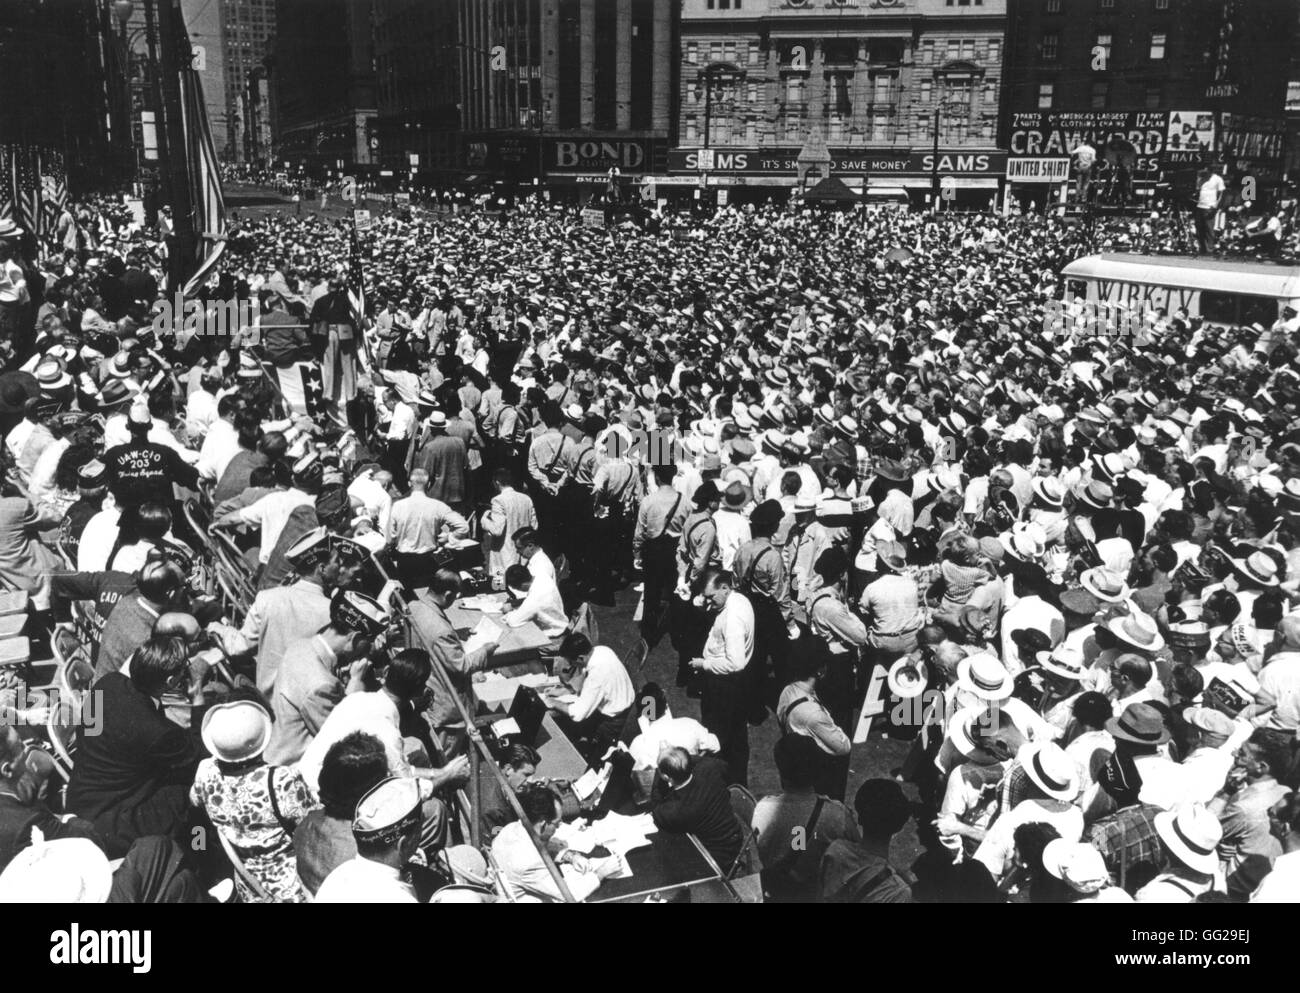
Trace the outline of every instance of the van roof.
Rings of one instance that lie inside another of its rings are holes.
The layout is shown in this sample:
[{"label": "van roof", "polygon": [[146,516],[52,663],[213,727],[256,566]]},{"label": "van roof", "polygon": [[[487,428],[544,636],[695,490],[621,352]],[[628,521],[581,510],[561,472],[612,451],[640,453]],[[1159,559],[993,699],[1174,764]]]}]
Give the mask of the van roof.
[{"label": "van roof", "polygon": [[1280,299],[1300,299],[1300,267],[1241,261],[1207,260],[1189,257],[1107,253],[1079,258],[1064,268],[1063,275],[1070,278],[1113,280],[1118,282],[1148,284],[1176,289],[1206,290]]}]

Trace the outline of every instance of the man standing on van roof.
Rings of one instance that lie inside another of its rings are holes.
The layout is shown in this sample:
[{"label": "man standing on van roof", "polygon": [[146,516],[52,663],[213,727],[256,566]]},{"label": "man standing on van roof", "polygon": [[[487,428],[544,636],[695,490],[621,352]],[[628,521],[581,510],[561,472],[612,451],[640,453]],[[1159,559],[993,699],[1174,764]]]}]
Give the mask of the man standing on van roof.
[{"label": "man standing on van roof", "polygon": [[1198,172],[1197,181],[1198,188],[1195,221],[1199,255],[1207,255],[1215,252],[1214,218],[1220,206],[1225,190],[1224,181],[1211,166],[1202,166]]}]

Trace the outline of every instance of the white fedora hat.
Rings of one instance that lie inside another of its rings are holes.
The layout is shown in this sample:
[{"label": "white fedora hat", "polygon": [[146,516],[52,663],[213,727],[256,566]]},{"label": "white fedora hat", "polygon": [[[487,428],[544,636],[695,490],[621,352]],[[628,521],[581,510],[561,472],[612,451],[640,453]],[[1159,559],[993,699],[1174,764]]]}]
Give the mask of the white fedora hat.
[{"label": "white fedora hat", "polygon": [[1219,863],[1217,847],[1222,838],[1222,827],[1218,819],[1202,804],[1186,804],[1172,811],[1165,811],[1157,814],[1154,819],[1157,832],[1174,857],[1190,868],[1198,872],[1210,874],[1215,873]]},{"label": "white fedora hat", "polygon": [[1058,745],[1053,742],[1032,742],[1025,745],[1020,751],[1017,758],[1030,780],[1049,797],[1067,803],[1075,799],[1080,789],[1079,769],[1073,759]]}]

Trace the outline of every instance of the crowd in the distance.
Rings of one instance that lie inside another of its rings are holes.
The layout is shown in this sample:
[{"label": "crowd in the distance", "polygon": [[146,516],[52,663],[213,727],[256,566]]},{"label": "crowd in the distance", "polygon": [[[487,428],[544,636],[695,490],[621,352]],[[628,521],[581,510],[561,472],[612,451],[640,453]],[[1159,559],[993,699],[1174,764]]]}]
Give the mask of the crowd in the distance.
[{"label": "crowd in the distance", "polygon": [[[112,900],[199,899],[225,868],[215,843],[195,852],[193,828],[213,829],[246,868],[236,885],[243,900],[416,900],[450,882],[477,891],[489,869],[459,835],[453,796],[468,774],[457,694],[492,663],[492,647],[468,652],[446,612],[473,579],[508,593],[507,626],[534,625],[576,693],[546,701],[593,766],[623,744],[619,773],[665,831],[693,831],[721,866],[758,875],[768,899],[844,902],[1294,900],[1300,881],[1297,731],[1300,726],[1300,376],[1294,311],[1267,326],[1213,328],[1184,313],[1151,312],[1141,338],[1045,332],[1046,302],[1061,298],[1060,267],[1093,247],[1136,247],[1160,236],[1151,223],[864,209],[842,216],[767,205],[589,229],[574,209],[529,199],[506,213],[379,218],[353,258],[348,228],[311,214],[236,218],[208,298],[255,301],[256,328],[171,327],[157,237],[101,204],[74,212],[59,241],[34,254],[21,232],[0,225],[0,318],[9,357],[0,385],[6,473],[0,507],[0,580],[26,595],[32,646],[60,622],[86,631],[101,733],[74,733],[70,780],[63,789],[21,666],[3,666],[7,791],[0,794],[0,896],[31,900],[57,883]],[[575,896],[596,893],[610,869],[563,849],[565,808],[526,747],[499,756],[533,833],[549,843]],[[667,643],[678,657],[676,687],[646,686],[581,622],[588,609],[626,601],[633,589],[648,650]],[[559,894],[510,803],[487,790],[497,827],[491,861],[522,893]],[[783,785],[740,824],[726,787],[749,781],[749,727],[769,719],[781,726],[774,759]],[[895,779],[869,778],[846,806],[850,756],[883,747],[881,735],[911,743]],[[889,842],[913,816],[904,784],[922,801],[920,861],[894,865]],[[397,625],[390,576],[409,601],[409,635]],[[856,746],[864,702],[874,702],[871,735]],[[354,311],[355,273],[364,274],[365,322]],[[248,588],[221,588],[233,570]]]}]

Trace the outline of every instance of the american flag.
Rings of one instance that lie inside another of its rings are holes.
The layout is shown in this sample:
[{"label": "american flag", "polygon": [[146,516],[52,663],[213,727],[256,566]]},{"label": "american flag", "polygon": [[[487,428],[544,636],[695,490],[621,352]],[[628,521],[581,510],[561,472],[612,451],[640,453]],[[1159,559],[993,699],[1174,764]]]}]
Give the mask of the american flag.
[{"label": "american flag", "polygon": [[13,148],[9,145],[0,145],[0,220],[14,220],[13,179]]},{"label": "american flag", "polygon": [[58,219],[68,200],[67,185],[63,157],[59,152],[46,151],[40,160],[41,172],[40,176],[43,204],[43,234],[49,236],[55,232]]},{"label": "american flag", "polygon": [[204,104],[203,94],[197,71],[187,68],[180,71],[182,94],[182,124],[186,140],[186,156],[193,221],[198,236],[199,266],[184,286],[183,293],[188,298],[206,282],[225,249],[226,217],[219,167]]},{"label": "american flag", "polygon": [[26,147],[13,147],[14,162],[13,167],[15,198],[15,222],[31,231],[39,238],[43,230],[41,211],[41,199],[39,161],[39,151]]}]

